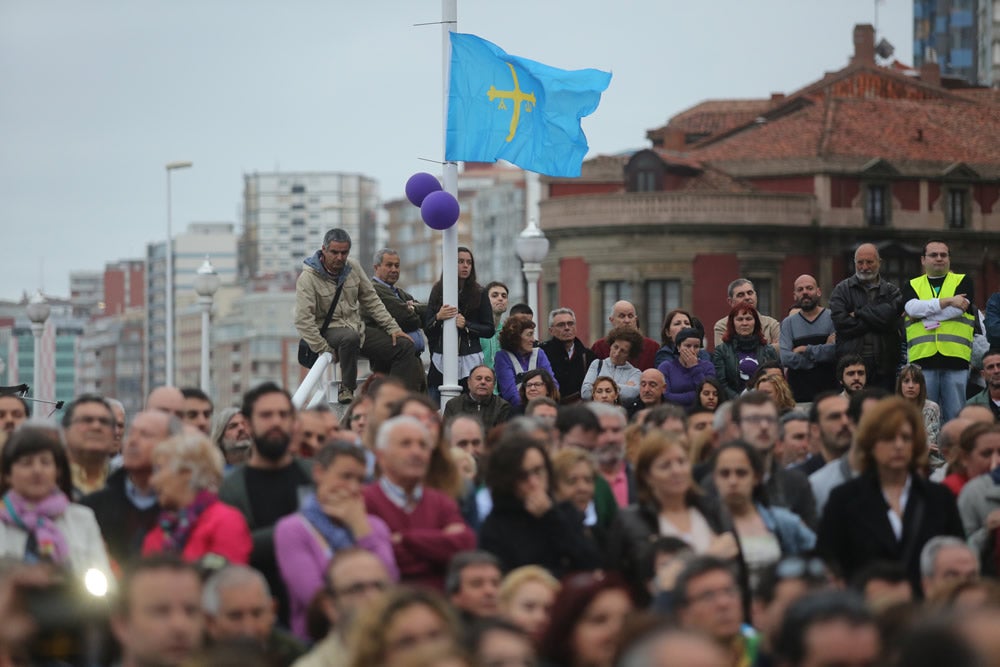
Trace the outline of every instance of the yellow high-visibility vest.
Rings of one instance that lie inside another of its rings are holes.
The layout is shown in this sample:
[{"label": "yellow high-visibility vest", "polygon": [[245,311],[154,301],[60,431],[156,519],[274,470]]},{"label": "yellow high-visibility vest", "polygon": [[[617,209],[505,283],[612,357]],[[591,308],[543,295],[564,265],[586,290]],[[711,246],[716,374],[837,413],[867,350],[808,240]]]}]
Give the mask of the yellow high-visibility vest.
[{"label": "yellow high-visibility vest", "polygon": [[[922,319],[906,318],[906,335],[908,346],[908,358],[911,363],[937,354],[960,358],[968,362],[971,358],[975,320],[974,316],[963,312],[960,316],[940,322],[940,326],[935,329],[927,330]],[[922,275],[909,281],[919,300],[927,300],[954,296],[958,287],[965,275],[948,272],[938,295],[934,294],[926,275]]]}]

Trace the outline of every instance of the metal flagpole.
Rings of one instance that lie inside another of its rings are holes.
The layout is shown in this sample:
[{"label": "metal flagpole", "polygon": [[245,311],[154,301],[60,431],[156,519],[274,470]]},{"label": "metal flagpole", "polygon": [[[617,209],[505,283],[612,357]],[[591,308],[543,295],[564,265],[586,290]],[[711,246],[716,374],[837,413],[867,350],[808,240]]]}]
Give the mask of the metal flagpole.
[{"label": "metal flagpole", "polygon": [[[461,394],[461,388],[458,384],[458,331],[451,319],[443,322],[442,368],[443,382],[440,388],[442,409],[450,399]],[[443,134],[443,150],[447,140],[448,100],[451,50],[449,33],[457,30],[457,0],[442,0]],[[457,234],[458,223],[443,231],[442,240],[443,303],[447,305],[458,305]],[[458,170],[456,162],[445,162],[443,169],[443,190],[458,198],[457,180]]]}]

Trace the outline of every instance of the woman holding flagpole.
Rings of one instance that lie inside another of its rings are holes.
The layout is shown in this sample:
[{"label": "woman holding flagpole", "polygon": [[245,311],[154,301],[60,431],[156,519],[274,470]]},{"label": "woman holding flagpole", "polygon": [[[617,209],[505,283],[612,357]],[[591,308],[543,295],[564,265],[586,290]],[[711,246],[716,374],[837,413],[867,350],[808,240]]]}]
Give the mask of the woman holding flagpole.
[{"label": "woman holding flagpole", "polygon": [[471,370],[483,362],[483,354],[479,338],[490,338],[494,332],[493,316],[491,304],[476,278],[474,257],[470,249],[460,245],[458,249],[458,305],[443,303],[443,277],[433,285],[429,299],[425,324],[431,356],[431,363],[428,375],[428,388],[433,398],[438,399],[438,388],[442,383],[443,360],[442,355],[443,327],[454,325],[458,330],[458,379],[463,386]]}]

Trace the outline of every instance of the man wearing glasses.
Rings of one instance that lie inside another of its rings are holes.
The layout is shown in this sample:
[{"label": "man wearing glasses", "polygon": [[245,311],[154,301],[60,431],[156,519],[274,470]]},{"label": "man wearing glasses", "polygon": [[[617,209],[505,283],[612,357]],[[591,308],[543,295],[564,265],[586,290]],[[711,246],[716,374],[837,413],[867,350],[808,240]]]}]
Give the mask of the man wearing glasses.
[{"label": "man wearing glasses", "polygon": [[575,312],[568,308],[557,308],[548,315],[550,339],[541,344],[540,348],[548,358],[560,390],[562,405],[580,401],[580,390],[588,368],[596,356],[592,350],[588,348],[577,337]]},{"label": "man wearing glasses", "polygon": [[974,334],[977,322],[974,300],[974,286],[970,276],[951,272],[949,247],[942,241],[932,240],[924,245],[921,261],[925,273],[911,280],[903,289],[908,362],[920,364],[926,382],[928,399],[937,402],[941,408],[941,422],[946,422],[956,417],[964,405]]},{"label": "man wearing glasses", "polygon": [[763,482],[772,505],[786,508],[798,514],[807,525],[813,528],[816,524],[815,501],[807,478],[801,471],[783,468],[774,455],[774,449],[778,439],[778,414],[776,405],[768,395],[759,391],[752,391],[744,394],[734,402],[732,414],[734,423],[739,424],[740,438],[753,446],[763,458],[765,474]]},{"label": "man wearing glasses", "polygon": [[108,463],[116,448],[115,437],[115,418],[109,403],[101,396],[94,394],[83,394],[68,405],[62,420],[71,468],[74,501],[103,488],[108,474]]},{"label": "man wearing glasses", "polygon": [[319,604],[323,614],[330,623],[331,629],[325,638],[316,644],[310,652],[294,663],[294,667],[323,667],[346,665],[349,657],[346,640],[354,620],[358,614],[378,600],[393,583],[385,566],[379,558],[366,549],[352,547],[338,551],[328,565],[325,576],[326,585]]}]

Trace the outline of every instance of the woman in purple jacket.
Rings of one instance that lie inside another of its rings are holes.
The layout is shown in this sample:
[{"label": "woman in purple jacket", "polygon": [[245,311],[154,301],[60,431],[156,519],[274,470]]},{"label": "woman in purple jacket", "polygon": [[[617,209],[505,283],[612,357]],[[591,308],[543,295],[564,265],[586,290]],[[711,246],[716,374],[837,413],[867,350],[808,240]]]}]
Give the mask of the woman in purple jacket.
[{"label": "woman in purple jacket", "polygon": [[694,406],[698,387],[706,377],[715,377],[715,369],[712,362],[698,357],[702,347],[701,334],[695,328],[685,328],[675,335],[674,340],[678,354],[676,358],[669,358],[658,366],[666,381],[665,401],[688,408]]},{"label": "woman in purple jacket", "polygon": [[494,363],[497,384],[499,395],[513,406],[522,405],[519,390],[525,373],[530,370],[539,369],[546,370],[554,380],[555,375],[544,351],[534,345],[535,324],[528,315],[513,315],[507,319],[499,333],[500,350],[496,352]]},{"label": "woman in purple jacket", "polygon": [[277,562],[289,595],[291,628],[295,635],[305,640],[309,639],[306,627],[306,613],[312,598],[324,587],[324,573],[332,557],[341,549],[352,547],[368,549],[382,560],[393,580],[398,580],[398,570],[393,553],[390,531],[384,522],[376,516],[367,514],[361,492],[366,472],[364,452],[358,447],[346,441],[334,441],[323,446],[314,458],[313,477],[317,490],[304,499],[299,512],[285,517],[276,524],[274,540]]}]

